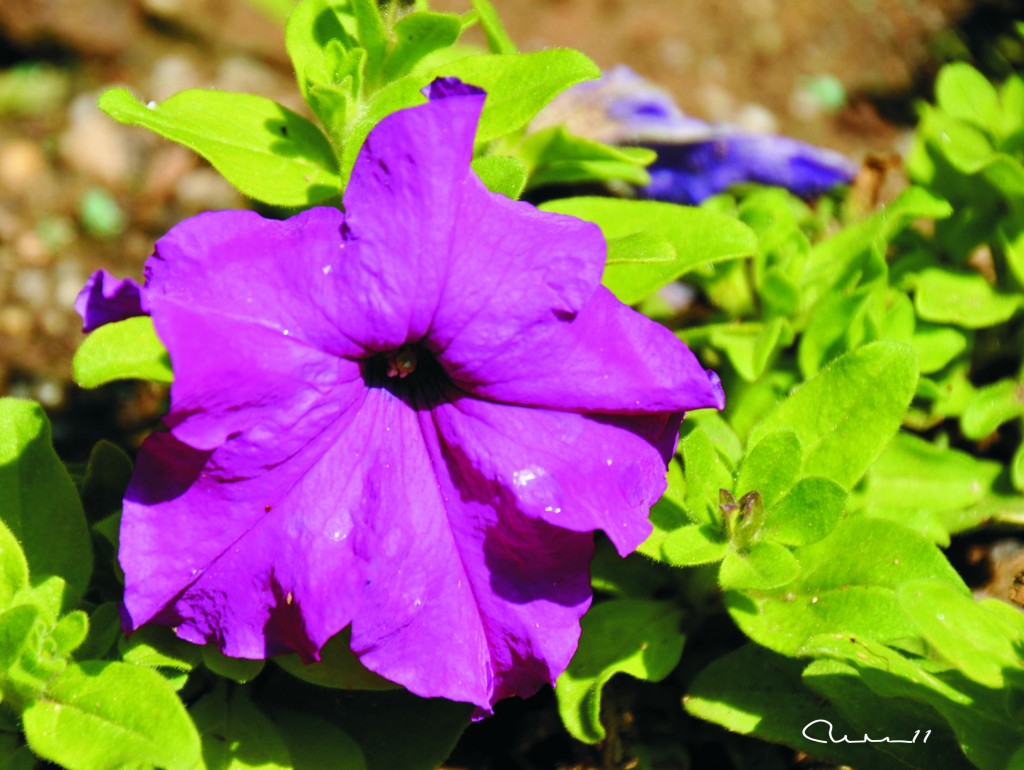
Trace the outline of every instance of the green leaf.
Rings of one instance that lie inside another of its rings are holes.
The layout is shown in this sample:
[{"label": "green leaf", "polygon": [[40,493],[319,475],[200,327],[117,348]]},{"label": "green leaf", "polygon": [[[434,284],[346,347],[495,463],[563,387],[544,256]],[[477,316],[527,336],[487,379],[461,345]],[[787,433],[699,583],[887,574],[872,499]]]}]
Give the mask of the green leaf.
[{"label": "green leaf", "polygon": [[933,651],[972,680],[986,687],[1000,689],[1021,685],[1017,673],[1024,667],[1024,657],[1020,654],[1024,646],[1024,627],[1019,619],[1006,617],[995,600],[979,603],[947,583],[927,581],[913,581],[898,587],[897,595],[901,608],[912,620]]},{"label": "green leaf", "polygon": [[570,49],[549,49],[527,54],[492,54],[466,57],[449,62],[438,68],[427,82],[438,76],[456,77],[464,82],[483,88],[488,94],[476,138],[477,143],[484,143],[506,135],[523,127],[554,97],[573,85],[600,77],[600,70],[595,63],[578,51]]},{"label": "green leaf", "polygon": [[28,704],[23,714],[24,729],[29,745],[36,754],[71,770],[104,770],[115,767],[153,765],[172,770],[192,770],[200,759],[199,738],[181,702],[161,676],[152,670],[115,662],[88,661],[79,665],[73,664],[48,683],[46,693]]},{"label": "green leaf", "polygon": [[[338,692],[333,709],[337,721],[362,749],[368,770],[435,770],[451,752],[458,738],[469,723],[472,706],[438,698],[432,699],[419,698],[402,689],[383,692]],[[396,725],[401,725],[401,740],[396,740]]]},{"label": "green leaf", "polygon": [[91,540],[79,498],[71,480],[52,447],[49,423],[41,407],[33,402],[14,399],[0,399],[0,518],[21,544],[33,585],[40,585],[49,576],[58,576],[64,580],[63,607],[68,608],[75,606],[88,585],[93,565]]},{"label": "green leaf", "polygon": [[895,201],[861,222],[841,229],[833,236],[816,244],[812,250],[804,278],[804,307],[812,307],[825,293],[849,280],[850,270],[859,275],[861,268],[857,260],[851,259],[855,255],[869,253],[884,255],[887,246],[894,236],[914,221],[920,219],[943,219],[953,212],[952,206],[934,193],[918,187],[911,187],[903,192]]},{"label": "green leaf", "polygon": [[99,103],[101,109],[119,122],[145,127],[200,154],[244,194],[267,204],[286,207],[306,206],[340,195],[342,183],[330,144],[317,127],[306,119],[269,99],[255,95],[196,89],[179,92],[158,105],[148,106],[137,100],[123,87],[104,91]]},{"label": "green leaf", "polygon": [[109,441],[102,440],[93,446],[81,486],[80,495],[85,513],[89,520],[95,522],[121,510],[123,497],[132,474],[133,468],[131,460],[121,448]]},{"label": "green leaf", "polygon": [[[832,735],[838,740],[847,735],[852,741],[862,740],[865,735],[878,739],[888,736],[894,740],[915,741],[903,744],[881,742],[864,746],[853,744],[819,745],[821,749],[832,748],[850,762],[855,755],[851,753],[854,749],[876,751],[875,759],[856,763],[862,767],[892,767],[902,769],[916,767],[969,768],[968,764],[952,731],[932,708],[921,702],[905,697],[881,697],[864,684],[856,669],[838,661],[823,659],[812,662],[804,671],[803,683],[819,695],[819,702],[828,702],[836,708],[850,729],[843,728],[833,720]],[[817,723],[807,732],[817,740],[828,741],[828,725]],[[857,639],[847,639],[849,646],[859,648]]]},{"label": "green leaf", "polygon": [[526,169],[519,161],[512,157],[506,156],[485,156],[472,161],[472,169],[491,192],[499,193],[514,200],[518,199],[526,184]]},{"label": "green leaf", "polygon": [[928,321],[953,324],[965,328],[974,329],[992,326],[1005,322],[1019,310],[1024,299],[1020,295],[1006,294],[995,291],[980,274],[972,272],[958,272],[937,268],[930,268],[923,271],[916,277],[915,307],[920,318]]},{"label": "green leaf", "polygon": [[648,201],[631,201],[592,197],[580,197],[551,201],[542,205],[542,210],[574,216],[597,224],[609,242],[639,233],[653,234],[664,238],[676,252],[671,266],[659,261],[648,264],[608,264],[602,282],[625,303],[633,304],[666,284],[699,267],[754,254],[757,247],[756,236],[749,228],[734,218],[702,209]]},{"label": "green leaf", "polygon": [[970,334],[954,327],[921,323],[916,326],[911,342],[918,354],[921,374],[928,374],[937,372],[944,368],[969,347],[971,340]]},{"label": "green leaf", "polygon": [[800,442],[795,432],[788,430],[781,430],[764,435],[748,452],[741,465],[734,489],[739,495],[755,490],[760,493],[765,506],[770,508],[791,488],[798,478],[802,463],[802,454]]},{"label": "green leaf", "polygon": [[24,553],[17,539],[0,518],[0,611],[9,607],[14,596],[23,588],[28,585],[29,577],[28,564]]},{"label": "green leaf", "polygon": [[376,0],[348,0],[351,15],[355,22],[356,36],[360,45],[366,52],[366,79],[373,81],[378,78],[378,74],[383,66],[388,46],[388,37],[384,22],[377,5]]},{"label": "green leaf", "polygon": [[167,350],[157,336],[151,318],[147,316],[140,316],[105,325],[95,330],[84,339],[73,359],[73,378],[80,387],[92,389],[113,381],[127,379],[141,379],[164,383],[172,382],[173,374]]},{"label": "green leaf", "polygon": [[648,681],[660,681],[678,665],[685,638],[680,631],[681,611],[666,602],[625,599],[605,602],[593,607],[583,619],[580,646],[565,672],[559,677],[555,689],[561,717],[568,731],[577,739],[590,744],[605,738],[605,731],[600,721],[601,690],[616,673],[624,673]]},{"label": "green leaf", "polygon": [[871,465],[896,433],[915,390],[917,379],[916,354],[905,344],[883,341],[866,345],[834,361],[773,410],[751,432],[750,443],[776,430],[791,430],[796,433],[804,450],[804,474],[830,478],[849,490]]},{"label": "green leaf", "polygon": [[748,382],[756,382],[765,371],[777,350],[791,342],[793,335],[787,319],[779,317],[766,322],[737,322],[699,326],[676,333],[683,341],[692,346],[708,344],[724,352],[739,375]]},{"label": "green leaf", "polygon": [[975,458],[959,450],[931,444],[917,436],[901,433],[886,449],[867,475],[864,486],[857,496],[857,503],[871,515],[882,516],[898,521],[906,520],[913,511],[926,511],[936,516],[943,531],[942,543],[948,542],[948,535],[976,523],[974,517],[960,513],[979,503],[991,493],[992,486],[1002,469],[999,463]]},{"label": "green leaf", "polygon": [[882,641],[915,639],[917,628],[900,608],[895,591],[902,583],[916,579],[932,579],[947,582],[966,595],[968,590],[941,552],[925,538],[902,526],[878,519],[856,517],[841,520],[829,536],[794,551],[802,569],[797,579],[774,592],[726,592],[725,603],[735,622],[754,641],[783,654],[796,655],[807,640],[819,634],[840,632],[868,636]]},{"label": "green leaf", "polygon": [[804,545],[819,541],[831,533],[841,518],[847,499],[846,491],[835,482],[824,478],[811,477],[799,479],[779,502],[767,510],[764,532],[770,539],[786,545]]},{"label": "green leaf", "polygon": [[994,87],[987,78],[966,62],[949,63],[941,69],[935,84],[936,100],[941,109],[958,119],[966,121],[985,131],[990,131],[1000,123],[999,98]]},{"label": "green leaf", "polygon": [[[31,647],[37,647],[44,623],[42,610],[33,604],[19,604],[0,613],[0,669],[8,669],[15,665],[24,653]],[[10,672],[4,671],[4,675],[10,676]]]},{"label": "green leaf", "polygon": [[1024,382],[1008,379],[1004,379],[995,383],[978,389],[968,403],[961,418],[961,427],[965,437],[974,440],[980,440],[991,434],[1006,422],[1024,416]]},{"label": "green leaf", "polygon": [[644,148],[618,148],[571,134],[564,126],[554,126],[529,134],[517,148],[517,152],[530,170],[529,185],[531,189],[552,185],[560,185],[621,180],[636,185],[647,185],[651,180],[644,167],[655,160],[656,154]]},{"label": "green leaf", "polygon": [[867,635],[830,634],[812,639],[805,649],[805,654],[832,658],[845,664],[885,703],[895,698],[905,698],[932,706],[954,730],[962,750],[977,768],[1004,768],[1015,747],[1022,737],[1016,724],[1005,716],[1000,692],[994,699],[991,691],[971,686],[970,682],[952,672],[943,672],[941,677],[930,672],[916,659],[911,659],[873,640]]},{"label": "green leaf", "polygon": [[264,770],[290,770],[293,766],[288,747],[282,735],[273,722],[251,703],[246,690],[236,687],[219,686],[191,706],[189,712],[199,732],[202,745],[202,760],[196,770],[242,770],[249,768]]},{"label": "green leaf", "polygon": [[658,560],[676,567],[693,566],[721,561],[729,550],[729,543],[720,530],[706,524],[702,525],[691,524],[676,528],[662,537],[657,554],[650,554],[647,549],[642,552]]},{"label": "green leaf", "polygon": [[745,554],[732,548],[727,552],[722,563],[719,575],[720,584],[724,589],[753,590],[768,590],[787,585],[800,574],[800,565],[796,558],[785,546],[769,541],[760,541],[753,544]]},{"label": "green leaf", "polygon": [[515,54],[517,50],[515,45],[508,35],[501,22],[498,14],[489,0],[472,0],[472,4],[479,16],[479,20],[491,51],[498,54]]},{"label": "green leaf", "polygon": [[155,668],[168,668],[185,672],[191,671],[200,661],[202,648],[178,638],[170,629],[159,626],[148,625],[134,631],[130,637],[121,637],[118,641],[119,652],[123,661],[134,665]]},{"label": "green leaf", "polygon": [[54,657],[68,657],[83,644],[89,631],[89,617],[83,610],[76,610],[61,617],[52,632],[51,637],[56,647]]},{"label": "green leaf", "polygon": [[395,44],[386,57],[381,76],[382,82],[390,82],[408,74],[416,64],[429,54],[436,50],[450,46],[456,42],[462,32],[462,19],[456,14],[425,11],[415,11],[399,19],[394,28]]},{"label": "green leaf", "polygon": [[683,501],[684,510],[692,522],[699,525],[707,525],[713,529],[721,529],[723,525],[722,513],[719,507],[719,490],[731,488],[732,484],[731,474],[721,461],[718,454],[707,435],[702,430],[694,429],[679,442],[679,449],[683,459],[683,466],[686,483]]},{"label": "green leaf", "polygon": [[[874,744],[820,744],[803,737],[805,727],[814,720],[825,719],[833,725],[833,735],[857,736],[865,731],[862,723],[850,723],[837,708],[834,701],[824,700],[804,687],[800,676],[805,663],[786,658],[756,645],[748,644],[717,659],[698,674],[684,699],[685,710],[691,715],[721,725],[734,732],[789,746],[810,756],[835,764],[848,764],[878,770],[906,769],[907,765],[891,758],[876,749]],[[872,734],[890,734],[880,730]]]},{"label": "green leaf", "polygon": [[119,603],[111,602],[102,603],[91,612],[89,619],[89,634],[79,651],[79,657],[85,659],[96,659],[106,657],[123,632],[120,620],[119,609]]},{"label": "green leaf", "polygon": [[256,677],[264,669],[264,661],[230,657],[225,655],[212,645],[206,645],[201,648],[203,663],[211,672],[239,683],[245,683]]},{"label": "green leaf", "polygon": [[291,675],[301,680],[324,687],[346,690],[385,690],[397,688],[395,684],[366,669],[349,648],[350,628],[346,628],[327,642],[321,651],[321,658],[319,662],[310,664],[303,663],[297,654],[276,656],[272,660]]},{"label": "green leaf", "polygon": [[1,733],[0,738],[0,770],[34,770],[37,766],[35,759],[28,747],[24,743],[20,735],[12,733]]},{"label": "green leaf", "polygon": [[864,341],[867,331],[865,326],[872,302],[878,296],[876,283],[861,288],[849,294],[841,293],[826,295],[813,309],[799,344],[798,355],[798,364],[805,379],[810,379],[828,362],[857,347]]},{"label": "green leaf", "polygon": [[366,770],[367,766],[362,750],[353,738],[337,726],[316,715],[286,710],[275,710],[272,715],[274,724],[283,737],[290,754],[294,770]]}]

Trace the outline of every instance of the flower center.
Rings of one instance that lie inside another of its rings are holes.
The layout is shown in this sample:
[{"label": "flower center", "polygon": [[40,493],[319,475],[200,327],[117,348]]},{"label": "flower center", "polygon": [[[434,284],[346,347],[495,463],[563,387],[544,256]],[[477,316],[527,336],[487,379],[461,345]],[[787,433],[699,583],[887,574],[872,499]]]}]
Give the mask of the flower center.
[{"label": "flower center", "polygon": [[415,348],[407,345],[392,355],[386,357],[387,366],[387,370],[386,374],[388,378],[398,377],[403,379],[415,371],[417,363],[417,354]]},{"label": "flower center", "polygon": [[386,390],[415,408],[428,408],[448,398],[454,385],[434,355],[421,344],[408,344],[394,351],[375,355],[362,362],[363,379],[367,386]]}]

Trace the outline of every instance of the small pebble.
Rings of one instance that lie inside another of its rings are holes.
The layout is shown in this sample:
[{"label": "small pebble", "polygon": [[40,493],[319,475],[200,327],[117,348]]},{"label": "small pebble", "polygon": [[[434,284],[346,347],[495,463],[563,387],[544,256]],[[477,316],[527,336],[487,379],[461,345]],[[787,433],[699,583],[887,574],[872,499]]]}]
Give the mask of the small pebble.
[{"label": "small pebble", "polygon": [[50,304],[51,298],[51,289],[47,274],[42,268],[22,268],[15,273],[12,289],[16,297],[28,305],[35,308],[42,308]]},{"label": "small pebble", "polygon": [[27,230],[19,235],[14,245],[19,261],[24,265],[32,267],[46,267],[52,260],[52,255],[42,238],[35,231]]},{"label": "small pebble", "polygon": [[771,111],[762,105],[754,103],[747,103],[739,106],[734,113],[731,122],[738,128],[744,131],[761,134],[772,134],[777,133],[778,129],[777,119]]},{"label": "small pebble", "polygon": [[33,326],[31,313],[22,306],[8,305],[0,309],[0,334],[13,340],[24,339],[30,335]]},{"label": "small pebble", "polygon": [[0,190],[4,194],[19,194],[30,188],[37,177],[47,169],[47,161],[45,155],[37,142],[23,138],[15,138],[0,145]]},{"label": "small pebble", "polygon": [[199,168],[182,178],[176,188],[176,198],[183,206],[198,211],[239,208],[245,205],[242,197],[220,174],[210,168]]},{"label": "small pebble", "polygon": [[100,111],[96,105],[97,93],[87,93],[76,98],[69,109],[70,125],[60,139],[60,155],[70,168],[103,183],[113,189],[124,189],[134,174],[138,163],[138,157],[127,130]]}]

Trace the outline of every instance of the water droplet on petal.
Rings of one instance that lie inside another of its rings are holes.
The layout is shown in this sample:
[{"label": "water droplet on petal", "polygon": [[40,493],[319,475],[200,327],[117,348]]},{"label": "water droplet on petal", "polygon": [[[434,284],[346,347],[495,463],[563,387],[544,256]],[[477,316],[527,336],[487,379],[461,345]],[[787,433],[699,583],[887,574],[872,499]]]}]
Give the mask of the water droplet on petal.
[{"label": "water droplet on petal", "polygon": [[326,265],[322,267],[322,272],[325,276],[331,273],[332,267],[331,265]]}]

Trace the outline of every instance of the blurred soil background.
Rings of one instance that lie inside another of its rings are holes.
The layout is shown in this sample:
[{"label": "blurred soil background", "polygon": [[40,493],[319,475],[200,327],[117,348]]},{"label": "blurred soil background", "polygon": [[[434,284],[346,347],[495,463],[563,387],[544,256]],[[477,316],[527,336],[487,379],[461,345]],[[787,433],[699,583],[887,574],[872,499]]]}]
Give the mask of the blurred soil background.
[{"label": "blurred soil background", "polygon": [[[120,126],[97,110],[96,99],[105,87],[123,83],[145,100],[161,100],[184,88],[205,87],[256,92],[303,111],[285,52],[281,24],[246,0],[0,0],[0,394],[37,398],[57,416],[74,407],[76,419],[56,422],[56,438],[61,449],[78,454],[89,445],[90,426],[115,423],[130,436],[159,406],[159,395],[125,384],[121,398],[82,393],[69,384],[70,359],[81,337],[72,302],[89,273],[101,267],[137,279],[154,241],[177,221],[204,210],[246,206],[241,196],[194,154],[141,129]],[[899,151],[903,146],[915,95],[926,94],[939,63],[953,57],[1018,55],[991,49],[994,38],[1014,45],[1009,25],[1013,2],[980,3],[964,0],[662,0],[494,0],[513,37],[526,50],[568,45],[583,50],[605,68],[624,62],[671,91],[686,112],[708,120],[732,122],[750,130],[780,132],[846,152],[859,161],[868,153]],[[466,11],[469,0],[436,0],[439,10]]]}]

